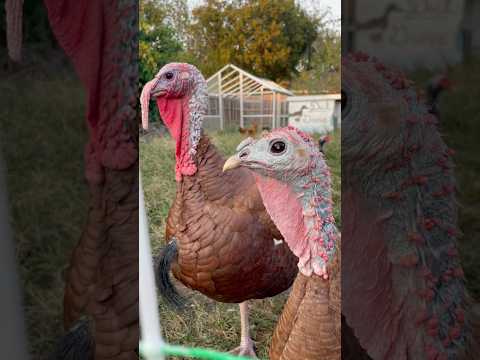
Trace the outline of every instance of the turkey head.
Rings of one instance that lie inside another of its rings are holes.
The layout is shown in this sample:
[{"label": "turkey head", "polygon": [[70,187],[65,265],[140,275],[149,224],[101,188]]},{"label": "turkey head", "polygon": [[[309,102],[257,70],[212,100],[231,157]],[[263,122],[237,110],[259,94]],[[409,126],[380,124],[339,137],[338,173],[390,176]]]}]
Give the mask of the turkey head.
[{"label": "turkey head", "polygon": [[208,96],[206,89],[206,83],[201,73],[192,65],[184,63],[171,63],[164,66],[154,78],[144,86],[141,96],[142,110],[142,123],[144,128],[148,129],[148,103],[151,96],[155,97],[161,117],[176,143],[176,178],[179,182],[183,175],[193,175],[197,171],[197,167],[193,159],[201,136],[202,115],[206,113]]},{"label": "turkey head", "polygon": [[276,130],[255,141],[251,137],[245,140],[237,147],[237,154],[227,160],[224,166],[224,171],[240,166],[248,167],[254,172],[257,185],[260,191],[265,207],[279,229],[292,251],[299,259],[298,268],[306,276],[316,275],[328,279],[328,266],[335,254],[338,234],[332,213],[331,186],[330,172],[321,154],[310,137],[296,128],[290,127],[284,129]]}]

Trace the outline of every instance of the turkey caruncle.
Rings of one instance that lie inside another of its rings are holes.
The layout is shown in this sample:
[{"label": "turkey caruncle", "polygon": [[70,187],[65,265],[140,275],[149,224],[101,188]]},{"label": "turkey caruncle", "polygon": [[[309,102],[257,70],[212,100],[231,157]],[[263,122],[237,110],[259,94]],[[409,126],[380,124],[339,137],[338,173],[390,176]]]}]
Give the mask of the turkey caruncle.
[{"label": "turkey caruncle", "polygon": [[[373,359],[479,359],[479,307],[471,300],[465,287],[465,281],[457,247],[457,205],[455,199],[455,183],[451,153],[444,143],[435,125],[437,120],[419,100],[411,84],[401,73],[387,69],[385,65],[363,54],[354,54],[342,60],[342,266],[342,313],[361,345]],[[342,347],[346,358],[358,359],[346,342]]]},{"label": "turkey caruncle", "polygon": [[160,293],[168,302],[178,305],[180,298],[169,278],[170,267],[174,276],[189,288],[196,290],[217,301],[240,304],[242,328],[241,345],[233,352],[243,355],[256,356],[249,333],[247,300],[274,296],[290,287],[297,273],[297,260],[288,247],[266,211],[251,172],[243,167],[227,173],[222,172],[224,160],[207,136],[202,131],[202,122],[207,110],[208,100],[206,81],[199,71],[192,65],[181,63],[171,63],[163,67],[154,79],[145,85],[141,97],[143,127],[148,127],[148,103],[151,96],[155,97],[162,119],[176,143],[175,149],[177,190],[175,199],[170,209],[166,226],[166,239],[168,243],[159,262],[158,274]]}]

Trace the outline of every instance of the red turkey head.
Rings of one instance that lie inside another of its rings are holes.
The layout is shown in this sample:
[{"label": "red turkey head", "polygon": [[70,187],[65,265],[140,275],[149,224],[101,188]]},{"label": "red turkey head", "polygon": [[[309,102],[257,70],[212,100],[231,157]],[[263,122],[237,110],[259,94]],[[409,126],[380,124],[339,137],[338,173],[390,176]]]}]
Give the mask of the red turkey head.
[{"label": "red turkey head", "polygon": [[148,121],[149,101],[152,96],[156,98],[158,108],[163,121],[176,142],[176,177],[178,181],[185,175],[194,175],[197,169],[193,157],[196,153],[196,148],[200,139],[202,122],[204,116],[207,110],[208,95],[206,89],[206,81],[197,68],[192,65],[184,63],[171,63],[164,66],[154,78],[144,86],[141,96],[142,122],[144,129],[148,129]]}]

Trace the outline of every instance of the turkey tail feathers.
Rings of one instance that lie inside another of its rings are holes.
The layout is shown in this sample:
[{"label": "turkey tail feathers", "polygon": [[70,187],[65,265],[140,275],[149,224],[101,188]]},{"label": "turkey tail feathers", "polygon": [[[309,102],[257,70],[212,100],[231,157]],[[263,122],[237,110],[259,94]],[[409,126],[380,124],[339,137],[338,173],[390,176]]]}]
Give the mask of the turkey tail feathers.
[{"label": "turkey tail feathers", "polygon": [[82,319],[77,322],[61,339],[51,360],[94,360],[94,350],[95,346],[88,320]]},{"label": "turkey tail feathers", "polygon": [[162,251],[157,261],[157,285],[161,296],[166,303],[176,308],[183,308],[187,300],[181,296],[177,291],[175,287],[172,283],[169,274],[172,262],[178,256],[177,244],[176,239],[173,238]]}]

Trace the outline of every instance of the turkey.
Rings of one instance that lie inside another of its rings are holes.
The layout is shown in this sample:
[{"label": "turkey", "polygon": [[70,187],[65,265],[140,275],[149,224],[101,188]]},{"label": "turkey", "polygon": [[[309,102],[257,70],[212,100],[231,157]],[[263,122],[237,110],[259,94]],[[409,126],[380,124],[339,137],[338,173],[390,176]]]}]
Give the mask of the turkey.
[{"label": "turkey", "polygon": [[[342,60],[342,223],[342,312],[348,325],[358,340],[359,344],[372,359],[478,359],[480,322],[478,305],[471,300],[465,286],[465,281],[457,247],[457,206],[455,200],[455,185],[451,152],[445,145],[436,126],[436,119],[419,100],[416,92],[404,76],[365,54],[354,54]],[[360,354],[343,345],[344,359],[358,359]]]},{"label": "turkey", "polygon": [[269,356],[270,360],[319,360],[340,360],[340,344],[341,317],[340,294],[340,237],[332,214],[331,179],[329,170],[313,139],[295,128],[289,127],[275,130],[256,141],[251,138],[245,140],[237,147],[237,154],[229,158],[224,165],[224,171],[242,166],[253,170],[256,182],[267,211],[283,235],[286,242],[298,259],[299,272],[274,333]]},{"label": "turkey", "polygon": [[[64,299],[64,327],[67,332],[60,344],[54,359],[71,359],[102,360],[107,359],[136,360],[139,337],[138,308],[138,140],[135,115],[138,75],[137,68],[133,65],[137,58],[136,34],[137,30],[137,9],[135,1],[114,2],[110,1],[68,0],[63,1],[45,0],[50,23],[57,39],[74,64],[77,73],[87,92],[89,141],[85,148],[85,175],[90,191],[90,205],[84,232],[72,254],[67,272]],[[23,0],[9,0],[7,8],[8,16],[10,54],[15,60],[19,58],[21,46],[21,12]]]},{"label": "turkey", "polygon": [[290,287],[297,273],[296,258],[284,242],[280,233],[265,210],[252,174],[249,170],[242,168],[226,173],[222,172],[224,160],[210,140],[202,131],[202,121],[207,109],[208,99],[205,80],[199,71],[192,65],[180,63],[172,63],[164,66],[153,80],[146,84],[141,95],[143,128],[148,127],[148,102],[151,96],[155,97],[163,121],[176,143],[175,149],[177,190],[175,199],[170,209],[166,225],[166,238],[168,243],[159,262],[158,274],[160,293],[169,302],[178,303],[178,295],[169,278],[169,270],[183,284],[217,301],[231,303],[240,303],[241,323],[241,345],[232,352],[242,355],[256,356],[249,333],[247,300],[274,296]]}]

